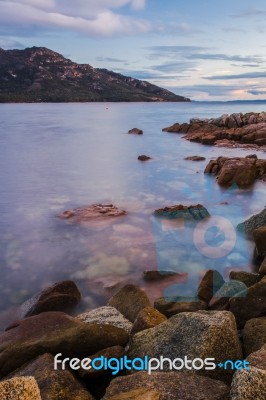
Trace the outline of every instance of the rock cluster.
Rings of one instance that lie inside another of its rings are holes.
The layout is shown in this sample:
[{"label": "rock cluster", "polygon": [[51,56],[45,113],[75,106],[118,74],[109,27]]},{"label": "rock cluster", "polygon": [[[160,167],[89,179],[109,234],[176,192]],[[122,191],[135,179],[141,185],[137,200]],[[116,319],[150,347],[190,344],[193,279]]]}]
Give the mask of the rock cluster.
[{"label": "rock cluster", "polygon": [[249,147],[258,148],[266,145],[266,112],[260,113],[249,113],[245,114],[239,113],[230,114],[232,115],[225,114],[218,118],[213,119],[191,119],[189,123],[185,123],[181,124],[177,123],[169,127],[163,129],[163,131],[175,133],[184,133],[186,139],[208,145],[220,145],[230,147]]},{"label": "rock cluster", "polygon": [[[266,399],[266,276],[238,271],[232,271],[229,282],[225,282],[217,270],[208,270],[199,284],[197,296],[191,299],[178,297],[157,299],[153,308],[144,290],[134,285],[126,285],[110,299],[107,306],[88,311],[74,318],[58,310],[58,297],[54,296],[54,309],[51,296],[44,297],[51,293],[60,294],[55,288],[71,287],[75,295],[77,289],[74,283],[66,282],[58,283],[35,296],[34,308],[36,315],[28,316],[12,324],[6,332],[0,333],[0,398],[28,400],[72,400],[73,398],[83,400],[139,400],[177,400],[204,399],[230,400],[230,390],[232,400]],[[111,369],[81,369],[74,371],[66,362],[66,368],[62,368],[61,363],[54,369],[54,356],[59,353],[64,358],[89,358],[93,360],[104,358],[110,361],[124,358],[164,357],[165,361],[159,371],[154,371],[150,374],[146,371],[125,374],[125,369],[113,376]],[[248,356],[250,369],[237,370],[219,367],[228,359],[234,362]],[[173,370],[167,360],[167,359],[197,359],[196,368],[192,371],[184,364]],[[208,358],[215,358],[216,368],[211,370],[200,368],[199,361]],[[45,297],[49,299],[49,312],[42,308]]]},{"label": "rock cluster", "polygon": [[230,158],[226,157],[219,157],[215,160],[211,160],[206,167],[204,173],[207,174],[211,174],[217,177],[217,181],[220,185],[225,186],[237,185],[241,188],[247,187],[253,184],[256,179],[266,180],[266,160],[259,159],[251,157],[247,157],[243,158],[239,157]]},{"label": "rock cluster", "polygon": [[62,213],[58,215],[59,218],[69,220],[72,222],[78,223],[95,220],[105,220],[107,219],[126,215],[126,211],[122,210],[118,208],[112,204],[95,204],[82,208],[76,208],[71,210],[67,210]]},{"label": "rock cluster", "polygon": [[201,220],[210,216],[209,212],[207,210],[202,204],[187,206],[181,205],[178,205],[170,206],[155,210],[154,212],[154,216],[169,219],[183,219],[187,221],[197,221]]}]

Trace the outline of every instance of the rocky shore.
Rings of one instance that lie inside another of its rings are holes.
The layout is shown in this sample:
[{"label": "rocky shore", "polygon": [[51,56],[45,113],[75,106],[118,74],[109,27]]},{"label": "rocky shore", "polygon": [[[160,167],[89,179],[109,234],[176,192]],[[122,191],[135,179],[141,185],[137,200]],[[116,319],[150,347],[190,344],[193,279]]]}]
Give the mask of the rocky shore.
[{"label": "rocky shore", "polygon": [[179,133],[184,134],[184,138],[190,141],[198,142],[207,145],[213,145],[227,147],[238,147],[258,149],[266,149],[266,112],[260,113],[249,113],[245,114],[239,113],[235,113],[230,115],[226,114],[214,119],[191,119],[189,123],[185,123],[181,124],[177,123],[173,125],[163,129],[163,131],[173,133]]},{"label": "rocky shore", "polygon": [[[266,392],[266,276],[265,271],[259,274],[236,271],[231,273],[229,281],[225,282],[217,270],[208,270],[200,282],[194,301],[178,297],[159,299],[152,305],[147,295],[140,287],[133,285],[126,285],[110,298],[107,305],[72,317],[68,314],[70,304],[73,308],[82,297],[75,283],[70,281],[59,282],[30,299],[20,307],[20,319],[12,323],[4,332],[0,333],[0,399],[18,400],[91,400],[95,399],[112,400],[132,399],[141,400],[155,399],[166,400],[214,400],[264,400]],[[210,370],[199,368],[192,370],[184,366],[172,371],[168,363],[164,363],[161,370],[150,372],[137,368],[131,371],[124,367],[117,374],[112,374],[113,369],[102,369],[70,368],[69,361],[88,358],[94,360],[103,357],[107,360],[122,359],[125,355],[128,359],[161,358],[197,359],[214,358],[217,365],[215,369]],[[65,370],[60,363],[55,369],[54,358],[59,353],[62,359],[68,357]],[[247,368],[239,368],[244,359],[249,363]],[[227,360],[231,360],[228,368],[223,367]]]}]

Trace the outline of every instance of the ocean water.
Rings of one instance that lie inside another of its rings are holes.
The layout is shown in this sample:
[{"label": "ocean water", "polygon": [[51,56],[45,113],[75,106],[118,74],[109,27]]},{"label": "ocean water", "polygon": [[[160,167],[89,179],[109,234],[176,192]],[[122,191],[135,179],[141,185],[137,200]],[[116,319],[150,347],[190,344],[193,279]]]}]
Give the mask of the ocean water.
[{"label": "ocean water", "polygon": [[[0,328],[10,321],[16,306],[46,286],[63,279],[74,279],[80,288],[84,298],[81,307],[89,309],[104,304],[113,291],[127,282],[137,283],[146,290],[152,299],[165,295],[193,295],[201,275],[207,268],[217,268],[226,278],[231,269],[253,270],[252,259],[253,244],[237,234],[235,228],[237,224],[265,207],[265,184],[258,182],[251,188],[243,190],[237,188],[221,189],[213,178],[202,174],[209,160],[220,155],[233,156],[244,156],[255,151],[218,148],[187,142],[181,135],[162,132],[162,128],[177,122],[185,122],[194,117],[215,117],[225,113],[257,111],[266,111],[266,104],[220,103],[116,103],[76,104],[0,104]],[[116,219],[113,223],[81,226],[57,219],[58,213],[76,207],[105,202],[112,203],[128,212],[127,216]],[[187,225],[183,220],[172,226],[166,226],[152,216],[154,209],[180,203],[188,205],[202,203],[211,214],[210,224]],[[144,283],[142,276],[145,269],[174,270],[180,274],[177,278],[165,280],[161,283]],[[127,130],[137,126],[145,131],[143,136],[128,135]],[[185,156],[202,155],[207,159],[203,162],[184,161]],[[149,155],[153,160],[143,163],[136,159],[141,154]],[[260,158],[266,158],[266,153],[256,152]]]}]

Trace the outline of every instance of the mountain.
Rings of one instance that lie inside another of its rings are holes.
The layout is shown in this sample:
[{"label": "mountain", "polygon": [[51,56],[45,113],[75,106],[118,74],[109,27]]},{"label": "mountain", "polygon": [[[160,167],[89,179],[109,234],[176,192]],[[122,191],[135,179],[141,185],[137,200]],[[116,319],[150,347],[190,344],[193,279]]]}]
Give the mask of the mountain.
[{"label": "mountain", "polygon": [[123,101],[163,101],[182,102],[190,100],[154,85],[104,69],[100,69],[94,68],[88,64],[77,64],[57,53],[44,47],[33,47],[22,50],[6,50],[0,49],[0,102],[83,102],[112,101],[116,102]]}]

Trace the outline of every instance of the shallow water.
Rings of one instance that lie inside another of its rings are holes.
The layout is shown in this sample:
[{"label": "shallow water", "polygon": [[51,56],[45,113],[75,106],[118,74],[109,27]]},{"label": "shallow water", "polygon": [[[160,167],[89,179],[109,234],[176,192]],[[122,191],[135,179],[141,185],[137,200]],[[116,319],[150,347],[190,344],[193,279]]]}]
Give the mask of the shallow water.
[{"label": "shallow water", "polygon": [[[85,298],[83,307],[91,308],[104,303],[119,283],[136,282],[146,288],[152,298],[170,294],[193,295],[200,276],[206,268],[218,268],[226,278],[231,268],[251,269],[252,244],[239,237],[234,236],[236,225],[251,215],[262,210],[265,205],[265,184],[259,183],[246,191],[233,188],[226,190],[219,188],[214,179],[202,173],[209,159],[222,155],[245,155],[255,151],[216,148],[188,142],[181,135],[162,132],[162,128],[177,122],[185,122],[194,117],[214,117],[224,113],[258,111],[266,110],[266,104],[176,103],[130,103],[84,104],[0,104],[0,326],[9,318],[11,309],[42,288],[62,279],[74,279],[80,287]],[[128,215],[118,219],[112,224],[93,226],[77,226],[58,219],[56,215],[62,211],[78,206],[84,206],[96,202],[110,202],[128,211]],[[190,226],[185,224],[168,228],[151,216],[154,209],[180,203],[188,205],[202,203],[212,215],[210,226]],[[176,283],[168,279],[161,284],[145,284],[142,279],[142,270],[157,269],[174,269],[182,274]],[[193,162],[183,160],[188,155],[205,155],[206,162]],[[144,130],[144,136],[127,135],[127,131],[135,126]],[[150,155],[153,159],[144,163],[137,160],[139,154]],[[228,232],[232,234],[229,243],[224,240]],[[266,158],[266,153],[258,152],[259,157]]]}]

